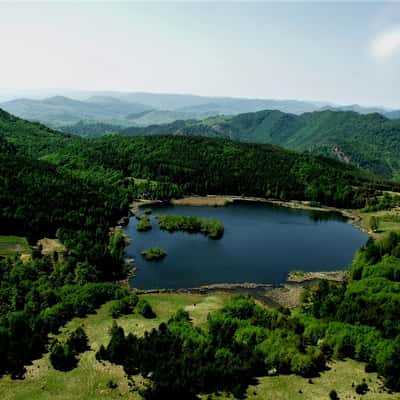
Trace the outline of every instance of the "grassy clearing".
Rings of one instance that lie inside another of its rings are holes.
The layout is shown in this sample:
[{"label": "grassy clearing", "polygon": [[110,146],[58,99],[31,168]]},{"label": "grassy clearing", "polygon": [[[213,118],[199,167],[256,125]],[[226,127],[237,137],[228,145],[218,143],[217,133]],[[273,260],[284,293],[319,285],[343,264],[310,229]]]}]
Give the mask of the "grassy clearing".
[{"label": "grassy clearing", "polygon": [[[356,362],[352,360],[338,361],[333,363],[330,370],[322,374],[320,377],[312,379],[312,383],[307,379],[294,375],[284,375],[272,377],[263,377],[259,378],[257,384],[250,386],[247,391],[247,398],[253,400],[328,400],[330,391],[335,389],[340,400],[360,399],[367,400],[396,400],[400,399],[400,394],[391,394],[383,390],[382,383],[378,378],[376,373],[364,373],[364,364]],[[356,394],[355,389],[355,385],[363,382],[363,378],[369,387],[369,391],[363,396]],[[228,400],[235,399],[225,394],[220,394],[219,396],[213,395],[211,399]],[[209,399],[209,395],[204,395],[202,399]]]},{"label": "grassy clearing", "polygon": [[[141,398],[135,388],[140,387],[143,380],[139,375],[130,381],[125,375],[121,367],[106,363],[100,363],[95,358],[95,353],[101,344],[107,345],[109,338],[108,332],[113,320],[110,316],[110,308],[113,302],[109,302],[101,307],[96,314],[83,318],[76,318],[71,321],[63,328],[58,336],[63,339],[73,330],[81,324],[84,328],[89,338],[91,350],[82,354],[77,368],[69,372],[62,372],[54,370],[49,364],[48,355],[37,361],[27,368],[26,379],[19,381],[13,381],[8,377],[0,378],[0,400],[66,400],[121,399],[135,400]],[[190,314],[195,325],[202,326],[206,324],[208,313],[216,310],[223,306],[229,299],[229,295],[217,295],[207,296],[183,294],[165,294],[142,295],[151,305],[157,316],[155,319],[146,319],[140,315],[136,314],[124,316],[116,320],[125,331],[141,335],[146,331],[157,327],[162,321],[166,321],[180,308],[186,309]],[[107,384],[111,379],[119,385],[114,389],[108,388]]]},{"label": "grassy clearing", "polygon": [[[400,209],[393,209],[391,210],[384,210],[372,212],[356,212],[355,214],[359,216],[361,220],[361,226],[365,229],[376,239],[380,238],[386,234],[391,231],[396,231],[400,232]],[[370,220],[372,216],[378,218],[379,224],[378,230],[374,232],[371,231],[370,226]]]},{"label": "grassy clearing", "polygon": [[30,254],[31,252],[30,248],[26,239],[27,238],[16,236],[0,236],[0,256],[10,256],[20,254]]}]

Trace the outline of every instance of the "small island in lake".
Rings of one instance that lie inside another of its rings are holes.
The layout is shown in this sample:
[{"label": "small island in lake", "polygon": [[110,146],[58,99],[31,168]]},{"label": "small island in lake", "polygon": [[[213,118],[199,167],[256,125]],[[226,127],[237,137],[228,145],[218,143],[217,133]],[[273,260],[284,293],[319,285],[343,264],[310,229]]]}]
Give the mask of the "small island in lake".
[{"label": "small island in lake", "polygon": [[166,251],[164,249],[157,247],[153,247],[142,251],[141,254],[147,261],[154,261],[162,259],[167,255]]},{"label": "small island in lake", "polygon": [[206,218],[202,218],[194,216],[188,216],[168,214],[158,214],[156,217],[159,223],[160,229],[164,230],[168,230],[170,232],[179,231],[183,231],[191,233],[201,233],[207,236],[212,239],[219,239],[223,236],[224,228],[223,223],[215,219]]},{"label": "small island in lake", "polygon": [[137,225],[137,231],[147,231],[152,229],[152,226],[149,217],[145,215],[137,215],[136,217],[139,221]]}]

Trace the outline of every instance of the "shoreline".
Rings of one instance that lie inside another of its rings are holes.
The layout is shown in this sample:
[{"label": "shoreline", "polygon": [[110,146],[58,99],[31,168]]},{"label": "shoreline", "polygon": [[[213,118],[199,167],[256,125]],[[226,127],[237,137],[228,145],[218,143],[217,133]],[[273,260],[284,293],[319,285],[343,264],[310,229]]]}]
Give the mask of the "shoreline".
[{"label": "shoreline", "polygon": [[[211,284],[190,288],[166,288],[140,289],[132,287],[129,282],[132,275],[123,281],[129,286],[136,294],[167,293],[184,293],[205,295],[212,293],[249,293],[258,300],[270,307],[285,307],[293,309],[299,306],[301,293],[310,285],[321,280],[326,280],[340,283],[347,279],[348,270],[341,271],[320,271],[316,272],[290,271],[285,281],[279,284],[247,282],[241,283],[231,283]],[[231,204],[243,202],[268,204],[295,209],[324,212],[331,212],[338,213],[344,217],[348,223],[371,236],[369,231],[362,224],[362,218],[351,210],[325,206],[312,206],[306,201],[291,200],[285,201],[260,197],[250,197],[227,195],[209,195],[205,196],[189,196],[168,201],[154,200],[136,200],[130,206],[130,212],[134,214],[138,213],[141,207],[166,205],[170,204],[175,205],[221,207]]]},{"label": "shoreline", "polygon": [[[246,282],[240,283],[229,283],[209,284],[201,286],[189,288],[163,288],[141,289],[130,286],[131,290],[138,295],[145,294],[159,294],[163,293],[209,295],[213,293],[234,294],[248,294],[267,306],[275,308],[283,307],[291,309],[295,309],[299,307],[301,303],[301,296],[305,289],[319,281],[326,280],[339,283],[347,281],[348,271],[331,271],[309,272],[295,271],[288,274],[286,281],[279,284]],[[129,285],[129,279],[125,282]]]},{"label": "shoreline", "polygon": [[227,195],[208,195],[206,196],[189,196],[179,199],[171,199],[169,204],[176,205],[199,206],[224,206],[238,202],[260,203],[271,204],[278,206],[295,209],[325,212],[333,212],[341,214],[347,221],[360,230],[366,233],[371,237],[371,233],[362,223],[362,219],[355,211],[348,209],[342,209],[334,207],[322,206],[311,206],[308,201],[292,200],[286,201],[260,197],[250,197]]}]

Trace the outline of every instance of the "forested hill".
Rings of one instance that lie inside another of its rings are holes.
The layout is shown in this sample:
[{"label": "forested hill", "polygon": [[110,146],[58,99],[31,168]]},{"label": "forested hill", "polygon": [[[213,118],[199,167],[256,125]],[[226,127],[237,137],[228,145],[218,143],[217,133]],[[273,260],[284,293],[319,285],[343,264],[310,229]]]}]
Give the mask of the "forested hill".
[{"label": "forested hill", "polygon": [[[39,124],[27,122],[3,112],[0,117],[0,132],[3,137],[3,143],[1,147],[12,146],[19,157],[28,157],[54,165],[59,173],[77,176],[92,184],[120,182],[121,179],[127,179],[132,188],[132,178],[141,178],[159,182],[158,191],[153,196],[169,197],[190,193],[202,194],[211,193],[264,196],[285,199],[306,199],[332,205],[363,207],[367,197],[377,189],[391,186],[346,164],[305,154],[299,154],[270,145],[246,144],[227,140],[198,137],[184,137],[166,136],[148,137],[108,136],[95,139],[86,139],[53,131]],[[148,188],[143,192],[148,194]]]},{"label": "forested hill", "polygon": [[278,111],[265,110],[260,112],[241,114],[233,117],[223,116],[209,118],[202,121],[178,121],[172,124],[151,126],[143,128],[134,127],[123,130],[122,134],[133,135],[170,134],[175,135],[200,135],[210,137],[220,137],[245,142],[276,144],[290,149],[328,156],[357,166],[387,178],[400,178],[400,160],[398,156],[400,152],[400,120],[391,120],[377,113],[364,115],[349,111],[327,111],[306,113],[299,115],[289,114]]},{"label": "forested hill", "polygon": [[54,149],[62,148],[73,141],[79,141],[80,139],[71,135],[58,132],[51,129],[39,123],[30,122],[16,117],[0,109],[0,140],[2,138],[15,148],[17,152],[25,156],[36,158],[54,151]]}]

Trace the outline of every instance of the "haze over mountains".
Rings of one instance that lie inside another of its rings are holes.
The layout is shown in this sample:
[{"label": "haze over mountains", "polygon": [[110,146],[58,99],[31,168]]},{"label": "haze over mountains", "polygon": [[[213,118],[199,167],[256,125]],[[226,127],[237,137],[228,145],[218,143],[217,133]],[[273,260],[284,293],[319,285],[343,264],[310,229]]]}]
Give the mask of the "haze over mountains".
[{"label": "haze over mountains", "polygon": [[400,111],[391,111],[377,107],[363,107],[358,105],[344,106],[295,100],[271,100],[219,97],[206,97],[191,95],[111,92],[84,93],[90,97],[78,100],[63,96],[54,96],[42,99],[19,98],[0,104],[1,108],[19,117],[32,121],[38,121],[51,127],[60,129],[65,132],[82,136],[101,136],[107,134],[118,133],[131,136],[146,135],[203,136],[230,139],[236,141],[278,145],[293,150],[326,156],[355,165],[375,174],[388,178],[398,179],[400,175],[400,119]]},{"label": "haze over mountains", "polygon": [[[1,108],[19,117],[33,121],[39,121],[54,127],[69,125],[82,121],[92,121],[127,126],[145,126],[155,124],[170,123],[177,120],[200,119],[216,115],[230,115],[267,110],[276,110],[297,115],[308,112],[331,109],[338,110],[350,110],[362,114],[376,112],[393,119],[400,118],[400,111],[389,110],[378,107],[363,107],[358,105],[340,106],[324,102],[316,102],[297,100],[254,99],[222,97],[208,97],[192,95],[177,94],[134,93],[114,92],[67,92],[74,98],[58,95],[42,98],[19,97],[0,103]],[[0,93],[0,98],[10,98],[10,94],[6,97]]]}]

